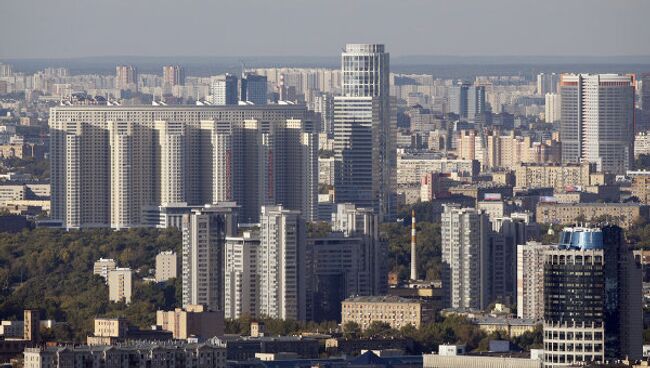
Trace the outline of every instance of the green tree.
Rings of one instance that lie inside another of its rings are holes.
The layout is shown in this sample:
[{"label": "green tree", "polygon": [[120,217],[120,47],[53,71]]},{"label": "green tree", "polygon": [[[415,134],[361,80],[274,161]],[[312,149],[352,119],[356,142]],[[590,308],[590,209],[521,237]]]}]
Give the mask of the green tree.
[{"label": "green tree", "polygon": [[343,332],[345,337],[348,338],[354,338],[360,336],[361,332],[361,328],[359,324],[353,321],[347,321],[342,327]]}]

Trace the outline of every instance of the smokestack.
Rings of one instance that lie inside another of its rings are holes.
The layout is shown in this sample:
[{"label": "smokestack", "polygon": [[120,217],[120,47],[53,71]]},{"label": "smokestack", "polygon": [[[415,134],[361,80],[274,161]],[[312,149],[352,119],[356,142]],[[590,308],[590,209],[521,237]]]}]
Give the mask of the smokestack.
[{"label": "smokestack", "polygon": [[417,266],[416,243],[416,221],[415,212],[413,209],[412,214],[412,218],[411,241],[411,263],[410,280],[418,280],[417,270]]}]

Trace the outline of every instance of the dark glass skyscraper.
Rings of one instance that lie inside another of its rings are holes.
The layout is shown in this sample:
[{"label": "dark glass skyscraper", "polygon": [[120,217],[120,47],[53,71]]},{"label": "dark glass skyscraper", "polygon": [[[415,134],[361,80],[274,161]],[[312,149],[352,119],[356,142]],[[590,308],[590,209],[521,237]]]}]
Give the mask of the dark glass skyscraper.
[{"label": "dark glass skyscraper", "polygon": [[601,228],[567,228],[561,233],[558,248],[545,252],[544,279],[544,333],[545,367],[565,366],[577,362],[603,362],[622,358],[641,359],[641,337],[642,321],[640,265],[635,261],[631,250],[625,242],[622,229],[616,226],[606,226]]}]

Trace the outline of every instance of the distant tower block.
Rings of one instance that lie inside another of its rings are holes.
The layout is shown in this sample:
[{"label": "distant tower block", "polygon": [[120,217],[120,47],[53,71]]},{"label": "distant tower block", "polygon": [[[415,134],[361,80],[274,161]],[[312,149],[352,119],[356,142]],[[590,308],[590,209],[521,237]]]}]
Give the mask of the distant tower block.
[{"label": "distant tower block", "polygon": [[418,280],[417,268],[417,264],[416,245],[417,241],[416,240],[416,221],[415,212],[413,209],[412,214],[412,218],[411,241],[411,263],[410,280]]}]

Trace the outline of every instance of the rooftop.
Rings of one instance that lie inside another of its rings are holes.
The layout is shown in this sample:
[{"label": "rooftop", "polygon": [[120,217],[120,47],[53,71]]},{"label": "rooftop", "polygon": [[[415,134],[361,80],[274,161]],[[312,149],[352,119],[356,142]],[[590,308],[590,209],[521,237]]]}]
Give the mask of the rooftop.
[{"label": "rooftop", "polygon": [[388,295],[382,296],[356,296],[347,298],[342,302],[353,302],[376,303],[403,303],[407,304],[416,303],[421,303],[421,301],[412,299],[404,298],[398,296]]}]

